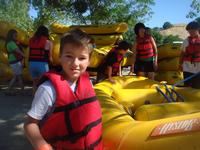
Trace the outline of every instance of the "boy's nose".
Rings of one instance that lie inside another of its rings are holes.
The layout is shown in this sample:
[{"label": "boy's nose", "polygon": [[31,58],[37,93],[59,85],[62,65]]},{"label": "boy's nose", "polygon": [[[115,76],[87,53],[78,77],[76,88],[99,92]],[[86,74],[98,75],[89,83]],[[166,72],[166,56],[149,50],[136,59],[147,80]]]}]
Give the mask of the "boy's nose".
[{"label": "boy's nose", "polygon": [[74,58],[73,62],[72,63],[73,66],[78,66],[79,62],[78,58]]}]

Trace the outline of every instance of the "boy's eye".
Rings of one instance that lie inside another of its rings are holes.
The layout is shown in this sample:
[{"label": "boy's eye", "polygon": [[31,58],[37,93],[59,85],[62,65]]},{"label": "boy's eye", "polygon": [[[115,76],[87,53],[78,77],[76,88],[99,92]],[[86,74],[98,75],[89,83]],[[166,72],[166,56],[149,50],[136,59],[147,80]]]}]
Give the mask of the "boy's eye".
[{"label": "boy's eye", "polygon": [[78,59],[83,60],[87,59],[85,58],[87,57],[81,57]]},{"label": "boy's eye", "polygon": [[65,55],[65,57],[70,58],[74,57],[70,55]]}]

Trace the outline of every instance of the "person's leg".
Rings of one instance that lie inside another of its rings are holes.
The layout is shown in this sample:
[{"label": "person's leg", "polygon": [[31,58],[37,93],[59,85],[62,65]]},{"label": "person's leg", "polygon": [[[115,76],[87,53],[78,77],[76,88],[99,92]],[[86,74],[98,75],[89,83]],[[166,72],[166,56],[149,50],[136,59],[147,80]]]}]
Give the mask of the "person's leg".
[{"label": "person's leg", "polygon": [[154,63],[153,61],[147,61],[145,62],[144,63],[144,70],[147,74],[147,77],[152,80],[156,79],[155,78],[155,74]]},{"label": "person's leg", "polygon": [[155,78],[155,73],[153,72],[148,72],[147,75],[148,78],[152,80],[156,79]]},{"label": "person's leg", "polygon": [[16,65],[16,75],[19,85],[21,89],[22,95],[24,91],[24,86],[22,74],[23,68],[23,66],[21,62],[18,62]]},{"label": "person's leg", "polygon": [[142,76],[145,77],[145,72],[142,72],[138,71],[136,75],[138,76]]},{"label": "person's leg", "polygon": [[17,75],[17,79],[20,87],[21,89],[22,95],[24,91],[24,84],[22,75]]},{"label": "person's leg", "polygon": [[[185,79],[191,76],[192,74],[193,76],[193,73],[187,72],[183,72],[184,79]],[[184,82],[184,86],[189,87],[187,86],[192,86],[191,81],[193,80],[191,79],[188,80]]]},{"label": "person's leg", "polygon": [[11,91],[16,81],[17,77],[15,74],[9,83],[8,88],[8,92],[12,92]]},{"label": "person's leg", "polygon": [[191,79],[192,80],[191,83],[192,88],[200,89],[200,74],[198,74],[198,75]]},{"label": "person's leg", "polygon": [[144,76],[145,78],[144,66],[144,62],[139,60],[137,60],[135,64],[136,67],[137,65],[137,70],[136,75],[139,76]]}]

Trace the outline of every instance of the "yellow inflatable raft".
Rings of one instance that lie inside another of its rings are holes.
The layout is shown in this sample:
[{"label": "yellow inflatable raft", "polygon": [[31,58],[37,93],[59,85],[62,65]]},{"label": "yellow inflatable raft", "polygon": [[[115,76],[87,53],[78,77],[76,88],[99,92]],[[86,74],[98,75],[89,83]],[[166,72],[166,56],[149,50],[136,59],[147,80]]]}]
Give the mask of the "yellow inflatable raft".
[{"label": "yellow inflatable raft", "polygon": [[83,30],[89,34],[114,34],[118,33],[117,34],[126,32],[128,29],[128,25],[125,23],[120,23],[109,25],[85,25],[69,26],[57,23],[53,23],[50,27],[52,31],[52,32],[57,33],[61,33],[61,34],[66,32],[70,30],[71,29],[75,28],[79,28]]},{"label": "yellow inflatable raft", "polygon": [[[115,77],[116,84],[112,84],[107,81],[105,81],[95,85],[95,90],[102,107],[103,119],[103,139],[105,150],[182,150],[196,150],[200,149],[199,139],[200,137],[200,90],[185,88],[175,88],[175,93],[180,93],[171,97],[178,102],[166,102],[165,94],[165,87],[156,82],[140,77],[130,77]],[[166,98],[170,98],[169,94]]]},{"label": "yellow inflatable raft", "polygon": [[183,44],[179,43],[166,43],[168,44],[164,44],[160,46],[158,46],[158,59],[169,58],[176,57],[180,56],[181,52],[181,45]]}]

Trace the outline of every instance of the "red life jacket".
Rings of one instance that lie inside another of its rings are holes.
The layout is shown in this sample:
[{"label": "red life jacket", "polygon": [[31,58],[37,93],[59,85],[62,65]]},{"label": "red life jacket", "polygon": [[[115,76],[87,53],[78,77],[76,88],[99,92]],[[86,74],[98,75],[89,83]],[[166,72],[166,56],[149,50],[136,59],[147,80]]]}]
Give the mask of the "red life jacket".
[{"label": "red life jacket", "polygon": [[198,37],[188,37],[188,40],[189,44],[186,48],[185,54],[183,58],[183,61],[198,62],[200,62],[200,36]]},{"label": "red life jacket", "polygon": [[[117,52],[116,48],[112,48],[111,52],[110,50],[108,56],[111,55],[115,55],[115,56],[117,59],[117,61],[113,63],[112,68],[112,75],[117,75],[118,71],[119,73],[119,68],[120,64],[123,59],[123,56],[117,53]],[[108,57],[107,59],[109,59]]]},{"label": "red life jacket", "polygon": [[74,150],[102,150],[102,142],[101,138],[102,132],[102,124],[101,111],[100,106],[94,91],[92,87],[89,79],[89,75],[86,73],[80,76],[75,94],[71,89],[68,83],[60,74],[56,73],[48,72],[50,73],[45,73],[44,77],[50,80],[54,86],[56,94],[55,108],[52,113],[43,124],[40,129],[42,136],[54,147],[58,150],[63,150],[67,149]]},{"label": "red life jacket", "polygon": [[48,39],[47,37],[43,36],[38,39],[34,38],[34,37],[30,39],[29,44],[30,50],[29,57],[29,61],[33,61],[48,62],[49,60],[49,50],[45,50],[45,46],[46,42]]},{"label": "red life jacket", "polygon": [[136,39],[137,43],[136,48],[137,54],[137,58],[149,58],[154,56],[154,52],[153,47],[151,41],[151,36],[146,36],[142,38],[138,37]]}]

